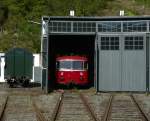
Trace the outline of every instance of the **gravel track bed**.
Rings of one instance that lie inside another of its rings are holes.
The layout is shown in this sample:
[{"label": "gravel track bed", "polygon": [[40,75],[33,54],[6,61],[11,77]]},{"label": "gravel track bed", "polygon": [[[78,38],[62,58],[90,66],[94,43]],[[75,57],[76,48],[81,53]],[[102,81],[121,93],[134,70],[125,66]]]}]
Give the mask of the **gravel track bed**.
[{"label": "gravel track bed", "polygon": [[[4,84],[0,85],[0,114],[2,114],[2,111],[4,107],[6,100],[8,96],[8,101],[4,113],[2,121],[38,121],[36,115],[37,114],[34,108],[33,107],[33,102],[35,103],[38,109],[47,121],[52,121],[52,118],[58,101],[61,95],[61,93],[57,91],[49,94],[47,95],[42,91],[41,91],[40,87],[26,88],[9,88]],[[110,97],[111,93],[104,93],[94,94],[94,91],[78,90],[76,92],[72,91],[70,93],[69,89],[67,93],[65,91],[61,106],[60,107],[60,111],[57,116],[59,116],[55,119],[58,121],[93,121],[93,119],[90,114],[87,110],[86,107],[80,97],[79,93],[81,92],[87,100],[88,103],[91,108],[96,116],[99,120],[99,121],[103,120]],[[131,93],[112,93],[114,96],[112,102],[109,118],[108,120],[113,121],[144,121],[142,116],[140,112],[138,110],[132,99],[129,95]],[[135,93],[137,94],[133,94],[141,106],[149,117],[150,119],[150,96],[145,94],[139,94]]]},{"label": "gravel track bed", "polygon": [[3,119],[3,121],[37,121],[35,112],[34,111],[32,107],[32,105],[30,96],[10,96],[9,95],[8,100],[4,114]]},{"label": "gravel track bed", "polygon": [[144,111],[148,116],[150,120],[150,95],[140,94],[136,94],[134,95],[137,100],[142,108],[143,108]]},{"label": "gravel track bed", "polygon": [[7,98],[7,96],[5,95],[0,95],[0,115],[1,117],[5,106],[5,105]]},{"label": "gravel track bed", "polygon": [[41,87],[40,86],[36,87],[32,87],[24,88],[20,87],[14,88],[9,88],[7,84],[8,83],[0,83],[0,94],[6,94],[11,96],[12,95],[39,95],[44,93],[41,89]]},{"label": "gravel track bed", "polygon": [[93,121],[93,120],[82,101],[79,94],[75,93],[64,93],[63,101],[61,107],[61,108],[56,121]]},{"label": "gravel track bed", "polygon": [[120,95],[122,94],[114,96],[114,98],[112,102],[112,108],[110,113],[111,113],[109,118],[110,120],[111,121],[144,121],[143,118],[142,114],[140,113],[135,104],[130,96],[126,95]]},{"label": "gravel track bed", "polygon": [[88,101],[88,102],[95,114],[97,118],[101,121],[103,118],[106,108],[107,107],[110,95],[108,94],[101,94],[95,95],[89,94],[91,95],[87,95],[85,96]]},{"label": "gravel track bed", "polygon": [[53,93],[49,95],[42,95],[34,97],[33,96],[33,100],[41,113],[42,113],[44,117],[47,121],[51,121],[52,116],[58,100],[60,98],[61,94],[62,93]]}]

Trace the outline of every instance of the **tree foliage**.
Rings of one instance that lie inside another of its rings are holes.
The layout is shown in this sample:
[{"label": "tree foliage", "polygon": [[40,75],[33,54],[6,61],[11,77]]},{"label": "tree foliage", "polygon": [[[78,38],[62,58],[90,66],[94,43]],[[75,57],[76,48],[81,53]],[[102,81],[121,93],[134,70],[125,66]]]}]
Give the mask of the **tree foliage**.
[{"label": "tree foliage", "polygon": [[[113,9],[112,5],[108,6],[109,5],[107,4],[118,0],[1,0],[0,5],[0,28],[3,28],[3,31],[0,31],[0,51],[5,51],[12,47],[24,47],[34,52],[40,52],[41,26],[39,25],[33,24],[28,22],[28,20],[31,20],[39,22],[41,21],[41,16],[68,16],[71,9],[75,10],[75,15],[78,16],[100,16],[106,14],[106,15],[108,14],[104,12],[107,10],[111,12],[110,8]],[[137,13],[136,12],[128,10],[130,15],[133,13]],[[139,2],[141,0],[134,0]],[[147,0],[142,0],[145,1]]]},{"label": "tree foliage", "polygon": [[0,2],[0,28],[4,23],[4,22],[8,17],[8,7],[6,5],[5,6],[3,2]]}]

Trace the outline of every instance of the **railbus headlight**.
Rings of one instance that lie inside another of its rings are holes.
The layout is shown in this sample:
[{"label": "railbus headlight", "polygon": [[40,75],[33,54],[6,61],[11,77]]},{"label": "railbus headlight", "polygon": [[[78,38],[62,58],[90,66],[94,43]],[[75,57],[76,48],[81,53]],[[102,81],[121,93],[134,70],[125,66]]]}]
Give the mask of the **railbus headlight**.
[{"label": "railbus headlight", "polygon": [[62,72],[59,74],[62,76],[65,74]]},{"label": "railbus headlight", "polygon": [[83,76],[83,72],[80,72],[80,76]]}]

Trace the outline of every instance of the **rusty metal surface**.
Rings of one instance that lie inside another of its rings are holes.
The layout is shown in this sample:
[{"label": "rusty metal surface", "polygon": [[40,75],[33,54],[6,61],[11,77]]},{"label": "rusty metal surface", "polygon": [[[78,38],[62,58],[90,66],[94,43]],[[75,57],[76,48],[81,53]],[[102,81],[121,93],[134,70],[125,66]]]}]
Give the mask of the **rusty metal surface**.
[{"label": "rusty metal surface", "polygon": [[143,118],[143,114],[138,110],[137,104],[136,106],[135,103],[133,99],[128,95],[118,95],[114,96],[114,97],[112,101],[111,107],[109,111],[108,118],[107,116],[107,121],[109,120],[110,121],[146,121],[144,117]]},{"label": "rusty metal surface", "polygon": [[53,94],[45,95],[34,96],[32,99],[33,100],[35,104],[37,109],[38,109],[38,112],[41,116],[40,115],[41,119],[48,121],[53,121],[55,118],[56,113],[55,112],[56,108],[58,104],[58,100],[59,102],[61,95],[62,97],[61,93],[51,93]]},{"label": "rusty metal surface", "polygon": [[35,113],[32,107],[31,100],[30,101],[30,96],[9,96],[6,107],[4,113],[2,120],[3,121],[37,121]]},{"label": "rusty metal surface", "polygon": [[46,121],[45,117],[44,116],[38,108],[34,101],[32,101],[33,108],[36,114],[36,119],[39,121]]},{"label": "rusty metal surface", "polygon": [[111,94],[101,94],[103,93],[97,95],[97,94],[92,95],[94,94],[85,94],[85,96],[87,100],[88,103],[93,110],[94,113],[99,121],[105,120],[104,119],[107,115],[107,113],[106,113],[109,108],[107,107],[111,107],[109,105],[111,96],[109,95]]},{"label": "rusty metal surface", "polygon": [[5,96],[1,95],[0,98],[0,102],[1,100],[0,105],[0,121],[1,121],[4,115],[4,112],[7,105],[8,97],[9,96]]},{"label": "rusty metal surface", "polygon": [[137,94],[131,95],[128,93],[113,93],[113,95],[110,93],[98,93],[98,94],[84,90],[76,91],[69,91],[61,92],[57,91],[49,94],[38,93],[41,92],[37,89],[26,89],[28,88],[23,89],[19,88],[15,89],[4,89],[0,88],[0,121],[149,121],[150,117],[150,96],[146,96],[145,94]]},{"label": "rusty metal surface", "polygon": [[62,93],[58,100],[54,109],[53,114],[51,119],[52,121],[56,121],[58,115],[60,111],[60,107],[61,108],[64,95],[64,93]]},{"label": "rusty metal surface", "polygon": [[90,105],[88,102],[88,99],[83,95],[85,94],[80,93],[80,96],[83,102],[86,107],[87,111],[90,113],[94,120],[95,121],[99,121],[99,119],[98,119],[96,114],[95,114],[94,110]]},{"label": "rusty metal surface", "polygon": [[70,92],[72,93],[65,92],[67,93],[64,93],[61,107],[60,108],[60,112],[59,110],[58,117],[57,116],[56,121],[94,121],[92,116],[91,115],[87,110],[87,108],[84,104],[83,100],[81,99],[79,94],[78,93]]},{"label": "rusty metal surface", "polygon": [[112,107],[112,102],[114,97],[115,96],[111,95],[108,102],[104,115],[102,121],[108,121],[108,120],[110,116],[110,112]]},{"label": "rusty metal surface", "polygon": [[149,119],[150,119],[150,95],[142,94],[134,94],[134,97],[136,97],[136,99],[141,107],[142,107],[143,110],[146,114]]},{"label": "rusty metal surface", "polygon": [[[150,119],[149,112],[148,114],[142,105],[142,102],[138,101],[137,96],[131,95],[131,97],[135,103],[135,104],[138,108],[141,113],[146,121],[150,121]],[[143,99],[143,101],[144,101],[144,100]]]}]

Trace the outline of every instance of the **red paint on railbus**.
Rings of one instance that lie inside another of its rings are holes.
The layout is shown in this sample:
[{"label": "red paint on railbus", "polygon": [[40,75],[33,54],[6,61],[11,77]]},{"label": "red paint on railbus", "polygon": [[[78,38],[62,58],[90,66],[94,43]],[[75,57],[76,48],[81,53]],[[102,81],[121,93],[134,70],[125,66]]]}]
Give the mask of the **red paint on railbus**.
[{"label": "red paint on railbus", "polygon": [[81,56],[60,56],[62,57],[57,57],[56,60],[56,83],[66,85],[72,84],[79,85],[85,85],[89,83],[88,78],[88,61],[87,57]]}]

